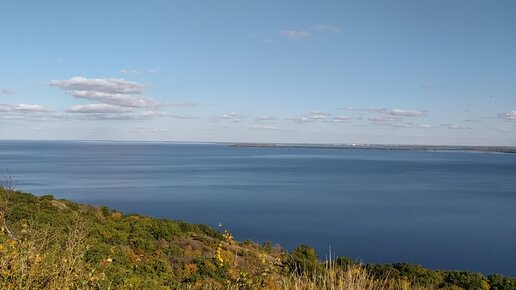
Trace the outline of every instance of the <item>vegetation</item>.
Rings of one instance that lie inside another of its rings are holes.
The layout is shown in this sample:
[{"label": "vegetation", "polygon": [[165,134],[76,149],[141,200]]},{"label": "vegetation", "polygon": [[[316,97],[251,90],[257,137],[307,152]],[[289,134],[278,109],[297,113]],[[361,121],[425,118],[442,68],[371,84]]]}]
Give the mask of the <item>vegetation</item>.
[{"label": "vegetation", "polygon": [[501,290],[516,289],[516,279],[495,275],[487,277],[476,273],[449,271],[435,271],[411,264],[377,265],[363,265],[342,256],[324,263],[320,262],[314,249],[303,244],[289,253],[269,242],[259,245],[250,241],[236,242],[229,231],[220,232],[203,225],[195,225],[177,221],[158,219],[137,215],[127,215],[108,208],[78,204],[65,200],[58,200],[49,195],[38,197],[30,194],[12,190],[8,187],[0,187],[0,289],[7,289],[490,289]]}]

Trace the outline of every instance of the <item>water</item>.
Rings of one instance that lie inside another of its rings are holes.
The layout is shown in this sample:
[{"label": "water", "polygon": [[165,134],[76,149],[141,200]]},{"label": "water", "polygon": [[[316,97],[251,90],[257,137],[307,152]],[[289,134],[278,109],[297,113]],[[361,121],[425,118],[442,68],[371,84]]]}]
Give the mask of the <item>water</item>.
[{"label": "water", "polygon": [[155,143],[0,141],[0,168],[6,168],[17,179],[17,188],[37,194],[53,194],[57,197],[112,207],[128,213],[137,213],[217,226],[221,222],[234,233],[237,239],[262,242],[268,240],[290,249],[302,243],[315,247],[323,260],[331,244],[333,253],[369,262],[387,263],[410,262],[436,269],[457,269],[516,276],[516,155],[466,152],[437,152],[269,148],[245,148],[229,146]]}]

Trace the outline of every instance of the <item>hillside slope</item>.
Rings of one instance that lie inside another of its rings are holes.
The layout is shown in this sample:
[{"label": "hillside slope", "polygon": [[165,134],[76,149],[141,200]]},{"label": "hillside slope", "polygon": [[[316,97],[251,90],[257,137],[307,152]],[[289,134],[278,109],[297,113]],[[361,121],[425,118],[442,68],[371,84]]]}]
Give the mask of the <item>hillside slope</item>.
[{"label": "hillside slope", "polygon": [[203,225],[194,225],[179,221],[159,219],[133,214],[129,215],[104,207],[98,207],[75,203],[67,200],[57,200],[48,195],[39,197],[26,193],[0,188],[1,231],[0,236],[0,289],[7,289],[239,289],[498,289],[516,289],[516,280],[497,275],[486,277],[475,273],[451,271],[434,271],[410,264],[380,265],[360,265],[342,256],[328,263],[319,263],[316,251],[307,246],[300,246],[290,253],[268,243],[261,245],[248,241],[236,242],[228,231],[220,232]]}]

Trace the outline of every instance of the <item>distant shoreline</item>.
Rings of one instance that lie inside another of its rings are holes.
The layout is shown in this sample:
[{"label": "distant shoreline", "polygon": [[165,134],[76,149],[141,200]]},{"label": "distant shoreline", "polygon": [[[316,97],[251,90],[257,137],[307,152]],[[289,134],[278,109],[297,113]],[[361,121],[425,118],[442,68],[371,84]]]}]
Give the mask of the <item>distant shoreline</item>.
[{"label": "distant shoreline", "polygon": [[229,146],[236,147],[253,147],[276,148],[302,148],[325,149],[344,149],[377,150],[409,151],[468,151],[481,152],[504,153],[516,153],[516,147],[510,146],[463,146],[441,145],[393,145],[371,144],[331,144],[289,143],[230,143]]},{"label": "distant shoreline", "polygon": [[0,142],[48,142],[81,143],[100,143],[155,144],[193,145],[218,145],[234,147],[253,147],[276,148],[302,148],[325,149],[348,149],[371,150],[413,151],[452,151],[498,153],[516,153],[516,146],[486,146],[482,145],[477,146],[471,145],[413,145],[391,144],[369,144],[363,143],[341,144],[307,143],[268,143],[246,142],[232,142],[210,141],[160,141],[150,140],[146,141],[134,140],[47,140],[15,139],[0,139]]}]

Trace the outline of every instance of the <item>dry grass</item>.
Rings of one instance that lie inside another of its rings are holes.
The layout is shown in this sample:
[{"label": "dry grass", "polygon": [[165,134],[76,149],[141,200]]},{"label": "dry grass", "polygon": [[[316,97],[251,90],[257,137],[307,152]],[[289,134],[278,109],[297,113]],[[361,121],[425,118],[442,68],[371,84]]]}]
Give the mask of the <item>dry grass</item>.
[{"label": "dry grass", "polygon": [[325,269],[319,273],[307,274],[278,274],[269,276],[268,279],[260,279],[261,284],[253,281],[252,277],[244,284],[231,283],[224,285],[213,284],[209,283],[180,285],[177,289],[224,289],[228,290],[247,289],[289,290],[432,290],[437,288],[429,286],[412,285],[407,279],[399,281],[390,279],[388,277],[376,277],[367,272],[366,267],[362,265],[355,265],[345,270],[336,267],[334,263],[326,263],[327,265]]},{"label": "dry grass", "polygon": [[278,280],[280,289],[311,290],[321,289],[324,290],[338,290],[343,289],[354,290],[363,289],[376,290],[389,289],[390,287],[387,279],[383,278],[377,278],[370,276],[362,266],[355,266],[345,271],[334,269],[329,269],[319,274],[315,273],[311,275],[291,275]]},{"label": "dry grass", "polygon": [[[9,237],[5,232],[5,228],[1,227],[0,238],[0,289],[76,289],[97,288],[98,282],[104,279],[104,274],[85,262],[84,255],[88,247],[86,238],[87,232],[83,224],[77,219],[68,229],[67,233],[58,235],[47,230],[35,230],[33,226],[24,225],[19,237],[15,240]],[[55,238],[61,236],[61,239]]]},{"label": "dry grass", "polygon": [[434,288],[426,286],[412,285],[409,281],[405,280],[397,281],[389,279],[389,277],[377,277],[369,273],[363,265],[354,265],[345,270],[338,268],[333,261],[326,263],[325,269],[319,273],[315,273],[310,275],[305,274],[299,275],[294,274],[287,276],[280,277],[277,281],[279,287],[273,289],[312,290],[386,290],[390,289],[403,290],[429,290]]}]

